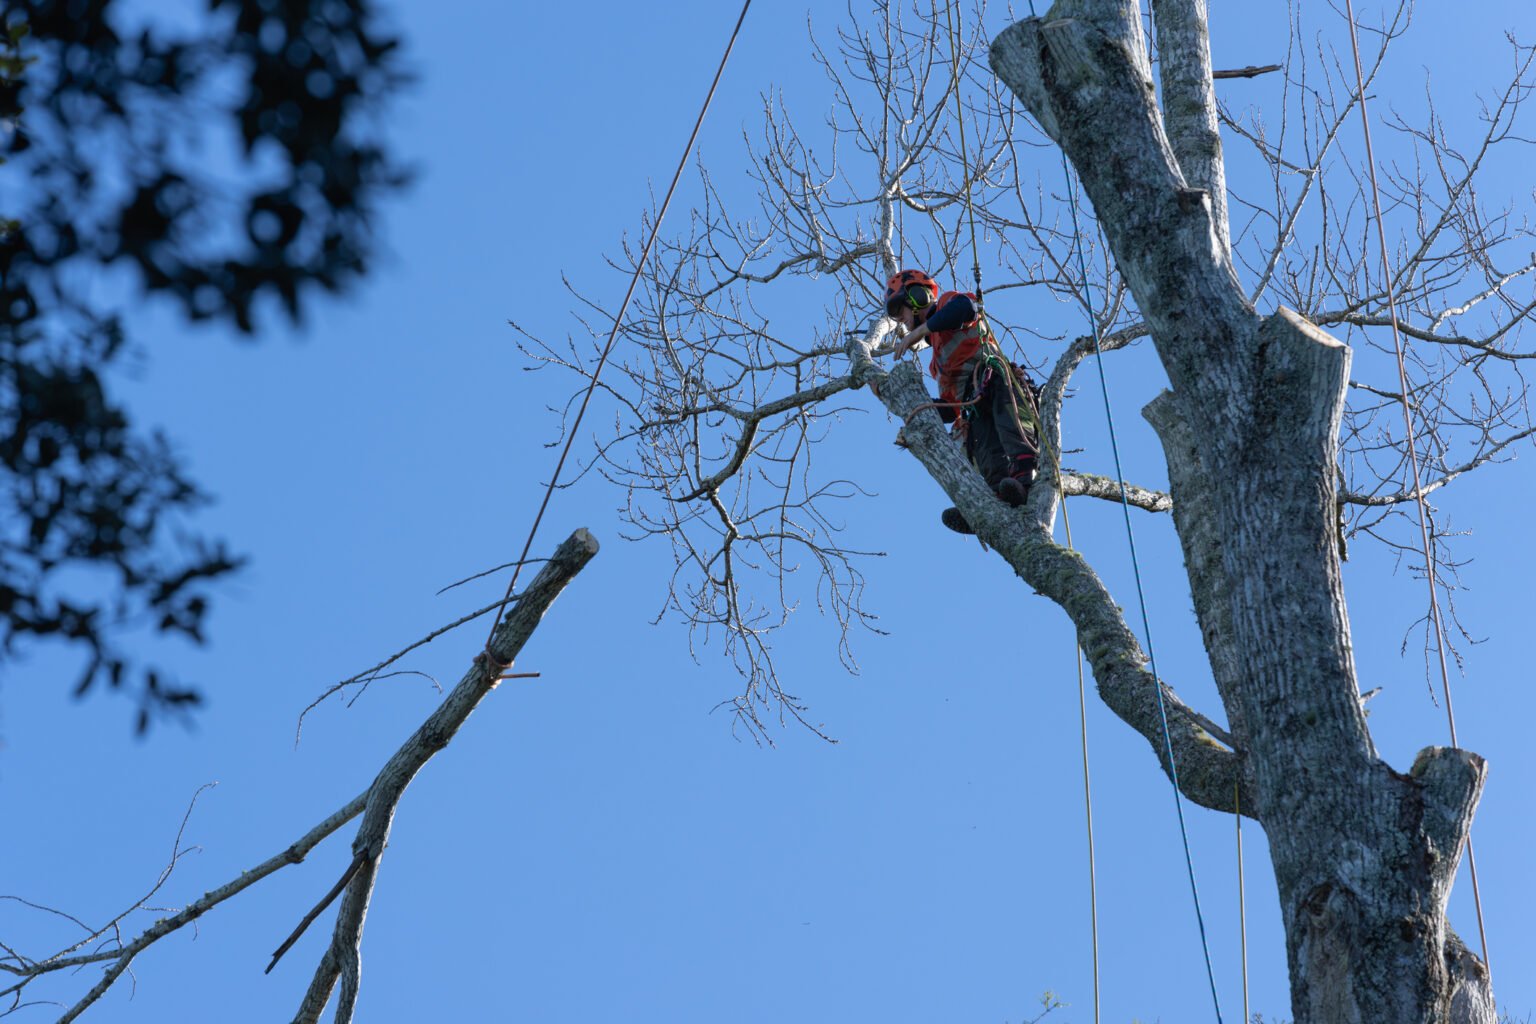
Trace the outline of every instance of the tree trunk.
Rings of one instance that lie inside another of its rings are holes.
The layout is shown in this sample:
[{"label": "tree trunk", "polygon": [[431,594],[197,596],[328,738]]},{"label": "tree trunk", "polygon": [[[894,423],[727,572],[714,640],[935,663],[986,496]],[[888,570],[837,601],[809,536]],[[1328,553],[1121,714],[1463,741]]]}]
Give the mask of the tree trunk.
[{"label": "tree trunk", "polygon": [[[1199,82],[1189,82],[1190,60],[1208,80],[1209,61],[1199,0],[1162,0],[1159,24],[1200,23],[1180,38],[1185,54],[1165,53],[1165,99],[1178,110],[1184,141],[1171,144],[1154,98],[1137,5],[1129,0],[1062,0],[1044,17],[1012,25],[992,43],[992,66],[1072,160],[1151,333],[1172,387],[1147,409],[1168,453],[1178,531],[1212,668],[1254,798],[1243,803],[1268,834],[1287,936],[1293,1011],[1296,1023],[1494,1021],[1487,971],[1447,927],[1445,905],[1485,776],[1484,760],[1468,751],[1429,747],[1405,776],[1378,758],[1360,706],[1334,526],[1338,427],[1348,381],[1351,350],[1287,309],[1263,317],[1247,303],[1228,256],[1224,212],[1206,189],[1221,187],[1220,150]],[[1178,158],[1202,153],[1201,166],[1186,178]]]}]

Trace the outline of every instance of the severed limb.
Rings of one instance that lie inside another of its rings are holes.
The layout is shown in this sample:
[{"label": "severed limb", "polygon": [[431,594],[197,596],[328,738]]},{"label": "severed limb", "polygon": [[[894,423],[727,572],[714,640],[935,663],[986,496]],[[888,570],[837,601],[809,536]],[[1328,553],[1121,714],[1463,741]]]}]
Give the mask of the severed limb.
[{"label": "severed limb", "polygon": [[[354,845],[354,858],[334,891],[346,893],[334,937],[299,1014],[300,1020],[317,1020],[338,978],[343,982],[337,1021],[351,1021],[360,973],[357,952],[363,918],[396,807],[414,773],[449,742],[480,700],[500,681],[556,597],[595,554],[599,545],[589,532],[581,528],[565,541],[518,599],[463,679],[388,762],[369,788],[323,819],[292,844],[125,942],[118,938],[106,949],[78,952],[96,939],[118,933],[124,916],[142,907],[165,880],[182,852],[179,835],[171,863],[149,894],[101,928],[90,929],[87,938],[43,959],[31,959],[0,943],[0,970],[18,979],[0,992],[19,1009],[22,991],[39,976],[101,963],[107,968],[95,985],[60,1017],[61,1024],[74,1021],[104,995],[144,950],[284,867],[302,862],[315,847],[359,815],[364,815]],[[333,893],[312,910],[304,924],[320,915]],[[299,928],[274,958],[273,963],[303,930]]]},{"label": "severed limb", "polygon": [[360,943],[365,917],[398,805],[413,777],[435,754],[446,746],[482,700],[496,687],[555,599],[598,551],[597,541],[586,529],[579,529],[563,542],[493,632],[490,641],[448,696],[386,763],[368,790],[363,818],[353,843],[354,858],[342,891],[342,899],[331,941],[317,968],[294,1021],[317,1022],[339,981],[340,990],[335,1020],[340,1024],[352,1021],[361,980]]},{"label": "severed limb", "polygon": [[1281,70],[1283,65],[1277,64],[1255,66],[1251,65],[1238,69],[1222,69],[1212,71],[1211,75],[1212,79],[1226,79],[1251,78]]}]

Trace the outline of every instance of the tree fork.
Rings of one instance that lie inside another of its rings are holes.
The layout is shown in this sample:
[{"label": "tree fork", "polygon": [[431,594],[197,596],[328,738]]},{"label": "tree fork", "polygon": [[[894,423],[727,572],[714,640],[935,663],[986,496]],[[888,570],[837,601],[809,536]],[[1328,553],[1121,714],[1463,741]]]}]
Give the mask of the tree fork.
[{"label": "tree fork", "polygon": [[1061,0],[1042,18],[1025,19],[1002,32],[991,46],[992,66],[1074,164],[1171,382],[1171,390],[1147,408],[1169,454],[1175,518],[1212,667],[1253,784],[1256,809],[1269,839],[1285,924],[1296,1023],[1492,1021],[1486,973],[1445,924],[1444,902],[1481,785],[1482,760],[1465,752],[1426,752],[1409,776],[1394,772],[1376,754],[1360,705],[1334,522],[1338,436],[1349,376],[1350,350],[1289,309],[1262,318],[1248,303],[1227,253],[1221,215],[1209,192],[1220,179],[1207,81],[1210,62],[1201,0],[1158,0],[1159,24],[1180,25],[1171,67],[1162,66],[1165,96],[1176,108],[1173,143],[1158,110],[1136,4],[1130,0]]}]

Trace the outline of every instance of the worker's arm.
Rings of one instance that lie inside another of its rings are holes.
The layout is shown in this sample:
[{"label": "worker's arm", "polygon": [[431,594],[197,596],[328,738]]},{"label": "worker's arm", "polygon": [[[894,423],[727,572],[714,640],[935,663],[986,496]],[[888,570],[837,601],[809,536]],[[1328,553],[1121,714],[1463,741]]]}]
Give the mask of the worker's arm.
[{"label": "worker's arm", "polygon": [[893,356],[898,360],[905,356],[907,352],[911,350],[922,340],[926,337],[930,330],[928,324],[922,324],[899,340],[892,349]]},{"label": "worker's arm", "polygon": [[977,316],[976,307],[968,294],[957,293],[934,312],[920,329],[929,332],[941,332],[954,330],[974,322]]}]

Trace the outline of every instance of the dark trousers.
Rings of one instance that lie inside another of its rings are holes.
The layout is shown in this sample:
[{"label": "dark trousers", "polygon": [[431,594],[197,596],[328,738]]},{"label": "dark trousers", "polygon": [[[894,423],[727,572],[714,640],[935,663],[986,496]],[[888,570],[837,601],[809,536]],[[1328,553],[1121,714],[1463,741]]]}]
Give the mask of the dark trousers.
[{"label": "dark trousers", "polygon": [[1031,418],[1028,405],[1029,399],[1022,391],[1023,385],[1013,382],[1009,373],[987,372],[980,398],[968,411],[966,433],[966,453],[989,486],[995,490],[1005,478],[1013,477],[1027,488],[1035,475],[1036,440],[1020,421]]}]

